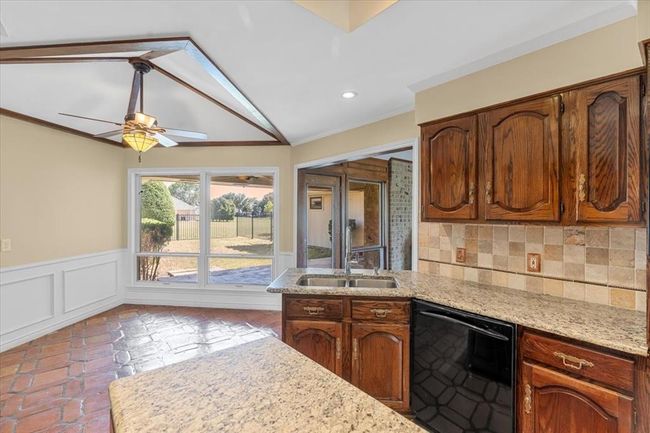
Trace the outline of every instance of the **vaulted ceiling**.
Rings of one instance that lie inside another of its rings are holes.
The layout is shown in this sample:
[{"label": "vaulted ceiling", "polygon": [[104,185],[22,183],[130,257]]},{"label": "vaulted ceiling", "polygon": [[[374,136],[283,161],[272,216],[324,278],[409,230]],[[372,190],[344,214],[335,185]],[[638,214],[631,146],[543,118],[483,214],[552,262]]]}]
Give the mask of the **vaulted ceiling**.
[{"label": "vaulted ceiling", "polygon": [[[628,17],[636,14],[636,1],[503,1],[400,1],[349,33],[290,1],[151,2],[135,1],[125,2],[3,1],[0,5],[0,19],[7,33],[0,36],[1,49],[17,46],[174,37],[191,38],[210,62],[228,77],[237,91],[215,78],[191,50],[181,49],[151,61],[178,79],[158,72],[145,75],[145,111],[155,115],[164,126],[206,132],[211,142],[282,142],[283,136],[293,145],[413,109],[415,91],[472,72]],[[0,107],[92,134],[107,130],[102,124],[60,116],[61,111],[121,122],[127,107],[133,70],[127,62],[84,62],[0,64]],[[147,49],[126,53],[123,49],[109,55],[135,57],[145,55]],[[343,100],[340,94],[349,89],[359,94],[352,100]],[[228,110],[210,100],[219,100]],[[191,86],[179,84],[178,78]]]}]

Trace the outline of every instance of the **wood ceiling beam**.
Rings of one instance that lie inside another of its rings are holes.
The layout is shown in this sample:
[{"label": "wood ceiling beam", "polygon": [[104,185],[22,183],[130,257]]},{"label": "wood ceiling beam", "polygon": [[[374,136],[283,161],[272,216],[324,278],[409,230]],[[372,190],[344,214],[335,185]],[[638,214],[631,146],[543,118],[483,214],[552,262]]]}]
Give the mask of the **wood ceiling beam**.
[{"label": "wood ceiling beam", "polygon": [[[153,68],[245,122],[272,137],[280,143],[288,145],[288,141],[278,129],[236,85],[208,55],[190,37],[169,37],[163,38],[109,41],[9,47],[0,48],[0,64],[61,63],[71,63],[113,61],[131,61],[139,59],[149,63]],[[257,123],[232,108],[153,63],[155,59],[183,49],[215,80],[257,120]],[[146,54],[136,57],[103,56],[91,57],[83,55],[110,53],[140,52],[145,50]]]},{"label": "wood ceiling beam", "polygon": [[[272,132],[267,130],[255,122],[244,116],[218,100],[190,84],[156,64],[151,62],[147,62],[152,68],[155,71],[183,86],[195,93],[211,102],[236,117],[270,136],[277,139],[277,137]],[[287,142],[282,144],[288,144]]]}]

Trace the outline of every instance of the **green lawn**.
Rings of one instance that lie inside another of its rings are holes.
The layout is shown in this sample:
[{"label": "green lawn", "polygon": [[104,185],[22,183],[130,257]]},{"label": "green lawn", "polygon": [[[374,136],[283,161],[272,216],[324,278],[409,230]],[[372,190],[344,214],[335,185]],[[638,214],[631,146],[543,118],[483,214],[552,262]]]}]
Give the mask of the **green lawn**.
[{"label": "green lawn", "polygon": [[308,248],[308,259],[315,259],[331,257],[332,256],[332,252],[331,248],[309,245]]}]

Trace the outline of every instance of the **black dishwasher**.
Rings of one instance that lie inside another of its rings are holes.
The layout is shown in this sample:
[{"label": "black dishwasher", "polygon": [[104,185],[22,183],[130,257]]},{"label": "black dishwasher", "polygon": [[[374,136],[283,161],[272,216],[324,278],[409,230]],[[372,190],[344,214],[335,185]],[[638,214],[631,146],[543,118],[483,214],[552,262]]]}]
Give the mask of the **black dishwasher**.
[{"label": "black dishwasher", "polygon": [[513,433],[515,424],[514,400],[516,332],[515,325],[423,301],[414,301],[412,310],[411,405],[417,423],[430,431],[438,433]]}]

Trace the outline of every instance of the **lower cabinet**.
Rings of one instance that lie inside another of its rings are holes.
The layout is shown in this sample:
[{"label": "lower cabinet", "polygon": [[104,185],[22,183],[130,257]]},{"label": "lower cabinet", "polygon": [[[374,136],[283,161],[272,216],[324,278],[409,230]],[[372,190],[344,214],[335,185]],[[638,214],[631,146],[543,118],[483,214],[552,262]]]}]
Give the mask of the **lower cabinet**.
[{"label": "lower cabinet", "polygon": [[328,369],[338,375],[342,375],[342,323],[327,321],[292,320],[285,323],[285,342],[300,352]]},{"label": "lower cabinet", "polygon": [[[627,379],[630,360],[546,337],[533,334],[524,334],[521,347],[524,360],[520,367],[519,400],[519,433],[635,433],[635,412],[633,395],[633,380],[631,376]],[[539,352],[542,347],[553,348],[551,352]]]},{"label": "lower cabinet", "polygon": [[351,383],[378,399],[393,409],[404,411],[408,409],[409,384],[409,340],[410,334],[409,325],[404,325],[353,323],[351,328],[352,346]]},{"label": "lower cabinet", "polygon": [[283,340],[292,347],[395,410],[408,413],[409,407],[410,337],[410,301],[375,298],[331,297],[321,297],[293,295],[283,295],[284,322]]}]

